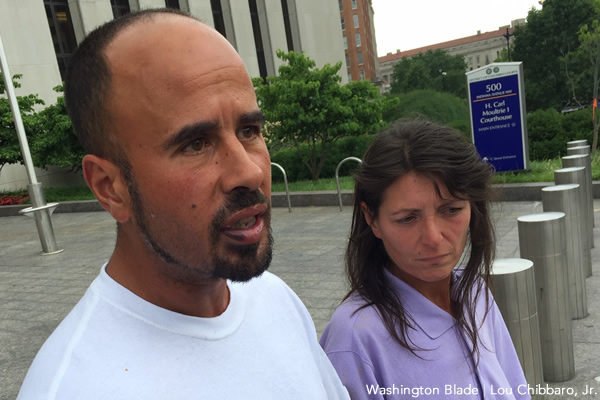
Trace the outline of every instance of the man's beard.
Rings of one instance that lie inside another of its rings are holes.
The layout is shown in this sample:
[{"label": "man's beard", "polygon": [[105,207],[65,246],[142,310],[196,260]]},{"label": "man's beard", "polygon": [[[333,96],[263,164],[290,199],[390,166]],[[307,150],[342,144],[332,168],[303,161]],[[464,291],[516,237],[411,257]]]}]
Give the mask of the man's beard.
[{"label": "man's beard", "polygon": [[[201,283],[209,279],[221,278],[239,282],[245,282],[262,274],[269,266],[272,259],[272,250],[273,240],[270,224],[270,202],[261,192],[248,190],[243,188],[236,189],[227,197],[224,205],[216,213],[211,222],[210,231],[210,243],[204,245],[209,249],[208,254],[195,265],[191,265],[177,258],[155,239],[150,230],[146,211],[141,197],[129,161],[119,161],[120,167],[127,184],[132,204],[132,209],[138,229],[144,239],[146,245],[158,255],[168,266],[163,272],[168,277],[182,283],[187,284]],[[265,203],[269,206],[263,216],[265,226],[269,230],[266,243],[261,255],[260,250],[261,242],[248,245],[227,245],[226,250],[233,257],[225,257],[217,254],[217,247],[221,234],[221,228],[227,217],[238,211],[253,205]]]}]

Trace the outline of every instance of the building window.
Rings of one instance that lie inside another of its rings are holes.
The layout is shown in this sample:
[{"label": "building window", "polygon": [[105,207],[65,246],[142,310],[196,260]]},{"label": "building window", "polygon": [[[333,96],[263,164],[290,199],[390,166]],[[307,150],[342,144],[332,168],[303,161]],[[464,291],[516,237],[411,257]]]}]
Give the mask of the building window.
[{"label": "building window", "polygon": [[77,45],[71,17],[67,0],[44,0],[44,4],[47,17],[57,59],[59,69],[62,79],[65,79],[68,62]]},{"label": "building window", "polygon": [[127,0],[111,0],[111,4],[114,18],[117,18],[128,13],[130,13],[130,8],[129,1]]},{"label": "building window", "polygon": [[343,31],[345,30],[345,20],[342,16],[341,21],[342,32]]},{"label": "building window", "polygon": [[165,3],[165,4],[167,8],[180,9],[179,0],[166,0]]},{"label": "building window", "polygon": [[214,24],[215,29],[225,37],[227,36],[226,34],[225,23],[221,4],[221,0],[211,0],[211,7]]},{"label": "building window", "polygon": [[349,69],[351,66],[349,54],[346,53],[345,56],[346,61],[346,65]]},{"label": "building window", "polygon": [[361,80],[365,80],[365,74],[364,70],[360,70],[360,78]]},{"label": "building window", "polygon": [[357,0],[352,0],[352,9],[357,9]]},{"label": "building window", "polygon": [[263,45],[261,30],[256,0],[248,0],[250,11],[250,15],[252,23],[254,39],[256,49],[257,57],[258,64],[261,77],[266,78],[267,74],[266,62]]},{"label": "building window", "polygon": [[353,80],[352,77],[352,75],[350,71],[348,71],[348,80],[349,82]]},{"label": "building window", "polygon": [[359,65],[363,65],[363,53],[359,51],[360,52],[357,52],[358,59],[358,63]]},{"label": "building window", "polygon": [[291,26],[289,11],[288,6],[288,1],[286,0],[281,0],[284,21],[284,25],[286,36],[288,51],[290,51],[294,50],[292,33]]},{"label": "building window", "polygon": [[360,33],[356,33],[355,35],[356,47],[361,47],[361,40]]},{"label": "building window", "polygon": [[359,20],[358,15],[354,14],[353,16],[354,28],[359,28]]},{"label": "building window", "polygon": [[347,38],[346,36],[343,37],[344,43],[344,49],[346,50],[348,49],[348,45]]},{"label": "building window", "polygon": [[338,0],[340,12],[343,11],[343,0]]}]

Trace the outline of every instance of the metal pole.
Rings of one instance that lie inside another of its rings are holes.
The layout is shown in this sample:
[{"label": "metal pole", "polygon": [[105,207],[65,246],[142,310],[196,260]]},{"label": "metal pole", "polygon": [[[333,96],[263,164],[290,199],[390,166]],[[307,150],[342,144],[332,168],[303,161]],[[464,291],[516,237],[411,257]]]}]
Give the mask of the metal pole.
[{"label": "metal pole", "polygon": [[532,261],[520,258],[494,259],[491,271],[492,290],[497,304],[506,324],[529,385],[534,387],[538,384],[543,384],[543,374],[541,344],[539,325],[539,317],[536,298],[536,290],[534,270]]},{"label": "metal pole", "polygon": [[[554,171],[555,181],[555,185],[568,184],[579,184],[583,191],[583,195],[580,200],[581,216],[581,224],[586,228],[585,242],[588,249],[594,248],[593,228],[592,219],[592,210],[589,203],[588,186],[588,182],[586,178],[586,174],[585,167],[572,167],[559,169]],[[585,276],[591,276],[591,266],[590,269]]]},{"label": "metal pole", "polygon": [[591,164],[591,156],[588,154],[576,154],[574,155],[562,157],[562,162],[563,168],[574,167],[585,167],[586,169],[587,187],[589,190],[587,194],[589,198],[588,199],[588,206],[590,209],[591,216],[592,226],[595,226],[594,210],[593,201],[593,186]]},{"label": "metal pole", "polygon": [[0,65],[4,78],[6,91],[13,116],[21,150],[29,182],[28,189],[32,204],[30,211],[34,213],[38,232],[43,252],[46,254],[55,254],[61,251],[57,248],[55,240],[49,208],[46,207],[46,203],[44,198],[41,184],[37,180],[21,116],[12,81],[12,75],[10,74],[1,36],[0,37]]},{"label": "metal pole", "polygon": [[573,378],[575,374],[572,329],[568,298],[565,225],[565,212],[547,212],[523,216],[518,218],[520,257],[533,261],[535,273],[537,300],[539,314],[543,369],[544,379],[549,382],[562,382]]},{"label": "metal pole", "polygon": [[290,213],[292,212],[291,203],[290,197],[288,184],[287,175],[284,168],[279,164],[277,163],[271,162],[271,165],[276,167],[282,172],[284,180],[286,195],[288,206],[288,210]]},{"label": "metal pole", "polygon": [[590,146],[588,145],[579,145],[581,146],[572,147],[568,147],[567,150],[567,155],[587,154],[590,154]]},{"label": "metal pole", "polygon": [[582,139],[584,140],[576,140],[567,142],[567,149],[574,147],[584,146],[588,145],[588,143],[586,139]]},{"label": "metal pole", "polygon": [[[571,315],[572,319],[580,319],[586,317],[588,314],[586,285],[585,280],[586,269],[585,264],[585,256],[586,250],[584,245],[585,237],[585,231],[580,221],[580,211],[579,207],[580,201],[579,197],[583,195],[580,185],[576,184],[569,184],[565,185],[559,185],[542,188],[541,192],[542,196],[543,208],[544,212],[554,211],[565,212],[566,239],[567,243],[566,249],[568,284],[569,300]],[[588,249],[587,254],[588,254],[587,261],[591,262],[590,254]]]},{"label": "metal pole", "polygon": [[342,164],[350,160],[358,162],[360,164],[362,164],[362,160],[356,157],[347,157],[338,163],[338,164],[335,171],[335,176],[338,195],[339,205],[339,210],[342,211],[343,207],[341,191],[339,180],[339,170]]}]

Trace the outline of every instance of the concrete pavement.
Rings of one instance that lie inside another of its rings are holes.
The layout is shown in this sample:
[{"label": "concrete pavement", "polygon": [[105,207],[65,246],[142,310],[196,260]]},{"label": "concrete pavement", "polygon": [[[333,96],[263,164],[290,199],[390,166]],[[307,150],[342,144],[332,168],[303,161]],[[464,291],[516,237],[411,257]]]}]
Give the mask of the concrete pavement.
[{"label": "concrete pavement", "polygon": [[[53,220],[57,243],[66,250],[58,255],[43,256],[33,220],[20,216],[0,218],[0,400],[14,399],[30,363],[42,343],[78,300],[110,255],[115,239],[115,223],[107,212],[55,213]],[[297,207],[289,214],[286,208],[273,208],[273,232],[276,242],[273,262],[270,270],[285,280],[305,303],[313,317],[319,336],[327,323],[332,312],[346,292],[346,285],[343,270],[343,257],[352,211],[348,206],[341,213],[337,207]],[[596,390],[600,399],[600,290],[600,221],[596,220],[595,232],[597,247],[592,250],[593,276],[586,279],[590,316],[573,322],[576,376],[573,380],[549,386],[560,388],[571,388],[579,392],[579,397],[548,395],[547,399],[590,398],[582,395],[586,385]],[[519,257],[517,216],[543,211],[540,202],[494,202],[493,213],[497,236],[497,257]],[[596,208],[600,208],[600,200],[596,200]]]}]

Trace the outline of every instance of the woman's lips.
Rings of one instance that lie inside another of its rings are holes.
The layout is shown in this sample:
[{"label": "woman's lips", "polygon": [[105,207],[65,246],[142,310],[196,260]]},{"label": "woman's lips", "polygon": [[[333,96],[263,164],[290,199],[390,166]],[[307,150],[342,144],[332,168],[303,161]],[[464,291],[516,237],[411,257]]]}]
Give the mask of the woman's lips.
[{"label": "woman's lips", "polygon": [[427,263],[434,264],[442,262],[447,256],[447,254],[443,254],[441,255],[432,256],[428,257],[422,257],[417,259],[418,261]]}]

